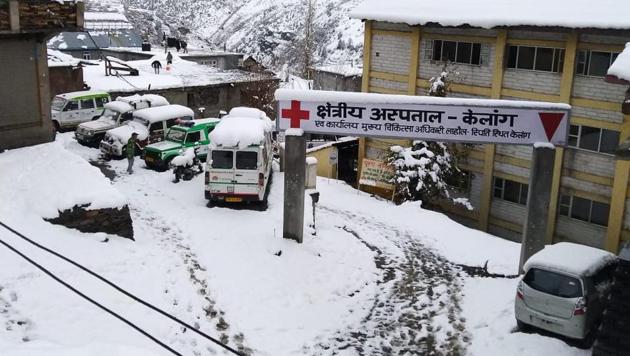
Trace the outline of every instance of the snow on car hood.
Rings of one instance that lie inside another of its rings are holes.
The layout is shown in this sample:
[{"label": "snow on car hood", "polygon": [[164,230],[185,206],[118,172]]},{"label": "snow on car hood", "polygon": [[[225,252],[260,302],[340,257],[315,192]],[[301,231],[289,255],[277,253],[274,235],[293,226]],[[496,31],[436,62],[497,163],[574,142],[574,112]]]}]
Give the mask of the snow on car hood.
[{"label": "snow on car hood", "polygon": [[82,123],[79,126],[84,129],[98,131],[107,129],[112,128],[116,126],[116,123],[112,118],[108,117],[101,117],[99,119]]},{"label": "snow on car hood", "polygon": [[132,133],[135,132],[138,134],[138,140],[144,140],[148,138],[148,132],[147,128],[143,125],[133,121],[131,121],[124,125],[108,131],[107,134],[118,139],[123,143],[126,143],[130,138]]},{"label": "snow on car hood", "polygon": [[171,150],[172,149],[181,148],[181,144],[175,142],[169,141],[162,141],[147,146],[146,149],[153,149],[163,151]]}]

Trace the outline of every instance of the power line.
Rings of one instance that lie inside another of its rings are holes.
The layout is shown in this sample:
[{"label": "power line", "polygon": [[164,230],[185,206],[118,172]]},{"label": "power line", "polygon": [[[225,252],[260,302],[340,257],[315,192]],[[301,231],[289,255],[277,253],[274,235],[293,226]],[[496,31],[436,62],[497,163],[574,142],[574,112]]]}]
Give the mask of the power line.
[{"label": "power line", "polygon": [[10,245],[1,239],[0,238],[0,243],[36,267],[56,281],[96,306],[130,326],[134,329],[150,339],[173,354],[179,356],[183,356],[183,355],[159,340],[144,330],[115,312],[100,304],[86,295],[79,291],[69,284],[62,280],[44,267],[40,265],[21,252]]},{"label": "power line", "polygon": [[[96,278],[110,286],[121,293],[150,309],[170,319],[219,346],[232,353],[239,356],[244,356],[243,354],[200,330],[155,306],[143,300],[131,293],[125,290],[114,283],[96,273],[80,264],[34,241],[0,221],[0,225],[14,234],[33,245],[69,263]],[[6,243],[2,242],[5,246],[9,247]],[[11,249],[17,252],[17,251],[12,248]]]}]

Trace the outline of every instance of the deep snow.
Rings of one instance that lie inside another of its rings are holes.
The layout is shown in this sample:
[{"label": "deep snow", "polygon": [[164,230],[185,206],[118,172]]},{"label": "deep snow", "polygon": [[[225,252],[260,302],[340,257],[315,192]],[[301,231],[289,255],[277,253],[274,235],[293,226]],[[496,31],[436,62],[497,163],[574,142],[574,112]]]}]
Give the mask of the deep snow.
[{"label": "deep snow", "polygon": [[[433,294],[460,298],[461,311],[450,311],[440,306],[443,299],[419,296],[417,301],[387,297],[408,295],[396,291],[415,268],[427,262],[408,252],[418,251],[446,265],[444,271],[456,272],[455,264],[483,265],[487,260],[490,272],[513,273],[518,269],[519,245],[460,225],[441,214],[421,209],[417,204],[393,205],[333,180],[319,178],[320,206],[317,210],[317,236],[306,230],[304,245],[281,239],[283,175],[275,172],[266,212],[205,207],[202,176],[174,185],[172,173],[142,169],[142,160],[136,160],[135,174],[125,175],[126,161],[110,161],[109,166],[117,175],[110,186],[105,177],[95,179],[96,195],[121,194],[129,204],[134,218],[135,242],[109,235],[82,233],[42,221],[38,196],[76,195],[78,190],[90,191],[90,186],[60,183],[74,178],[51,172],[55,171],[81,175],[96,170],[83,161],[80,172],[68,170],[82,160],[97,160],[99,151],[78,145],[69,133],[59,135],[57,142],[0,154],[0,171],[13,188],[0,189],[0,219],[38,241],[90,267],[138,295],[217,337],[227,337],[231,346],[243,345],[258,355],[300,355],[359,354],[353,346],[340,351],[336,336],[352,345],[354,339],[349,331],[362,331],[369,337],[365,343],[372,351],[393,339],[377,330],[381,322],[393,322],[388,314],[373,315],[378,301],[387,301],[397,316],[424,304],[436,314],[430,324],[438,341],[448,339],[446,332],[455,326],[448,319],[451,312],[460,317],[470,341],[461,340],[469,355],[588,355],[559,340],[535,334],[513,333],[515,325],[512,309],[516,280],[460,277],[453,275],[452,283],[435,279],[435,286],[420,278],[411,281],[414,293],[430,286]],[[167,355],[133,330],[73,295],[0,246],[0,323],[0,347],[4,355]],[[216,348],[192,334],[150,312],[72,268],[18,240],[4,229],[0,229],[0,238],[16,246],[93,297],[134,320],[155,335],[187,355],[215,353]],[[55,156],[66,157],[45,165],[46,158]],[[40,175],[45,182],[35,188]]]}]

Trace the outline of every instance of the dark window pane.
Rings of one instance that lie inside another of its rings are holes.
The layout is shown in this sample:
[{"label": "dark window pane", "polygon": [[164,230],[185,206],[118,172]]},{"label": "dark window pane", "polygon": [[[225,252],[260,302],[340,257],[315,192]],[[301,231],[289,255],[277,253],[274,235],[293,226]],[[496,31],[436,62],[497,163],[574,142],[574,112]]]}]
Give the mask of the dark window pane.
[{"label": "dark window pane", "polygon": [[519,203],[520,191],[521,184],[513,181],[507,180],[505,180],[504,196],[503,199],[511,202],[518,203]]},{"label": "dark window pane", "polygon": [[457,55],[456,62],[461,63],[466,63],[466,64],[470,63],[471,54],[472,50],[472,44],[470,43],[462,42],[458,42]]},{"label": "dark window pane", "polygon": [[522,184],[521,192],[520,197],[520,202],[518,203],[525,205],[527,204],[528,189],[528,185],[526,184]]},{"label": "dark window pane", "polygon": [[517,68],[524,69],[533,69],[534,67],[535,47],[520,46],[519,49]]},{"label": "dark window pane", "polygon": [[563,72],[564,59],[565,51],[564,49],[556,49],[556,57],[558,60],[558,64],[557,69],[554,70],[561,73],[562,72]]},{"label": "dark window pane", "polygon": [[591,54],[591,61],[589,71],[589,75],[594,76],[598,76],[602,77],[605,76],[610,65],[611,54],[606,52],[597,52],[593,51]]},{"label": "dark window pane", "polygon": [[579,126],[577,125],[570,125],[569,135],[578,135],[579,133]]},{"label": "dark window pane", "polygon": [[569,136],[568,141],[568,146],[573,147],[577,147],[578,143],[578,139],[575,137],[573,137]]},{"label": "dark window pane", "polygon": [[481,63],[481,57],[480,53],[481,49],[481,45],[478,43],[474,43],[472,49],[472,55],[471,64],[477,64],[477,65]]},{"label": "dark window pane", "polygon": [[456,58],[456,47],[457,43],[456,42],[448,41],[443,41],[442,51],[442,55],[441,60],[443,61],[447,61],[454,62]]},{"label": "dark window pane", "polygon": [[186,135],[186,137],[185,141],[188,143],[192,143],[200,141],[200,131],[195,131],[197,132],[191,132]]},{"label": "dark window pane", "polygon": [[608,222],[609,212],[610,207],[609,204],[602,203],[593,201],[592,206],[591,218],[591,222],[597,224],[604,226],[607,226]]},{"label": "dark window pane", "polygon": [[107,101],[106,98],[101,97],[97,97],[96,99],[95,97],[96,105],[99,108],[103,107],[104,103],[108,102]]},{"label": "dark window pane", "polygon": [[166,127],[169,128],[177,124],[177,119],[168,119],[166,122]]},{"label": "dark window pane", "polygon": [[163,130],[163,123],[161,122],[156,122],[152,124],[151,123],[149,130],[150,132],[161,131]]},{"label": "dark window pane", "polygon": [[552,71],[552,67],[554,54],[554,49],[550,48],[537,48],[535,68],[536,70],[547,71]]},{"label": "dark window pane", "polygon": [[569,216],[569,207],[564,205],[561,205],[559,211],[560,215]]},{"label": "dark window pane", "polygon": [[586,51],[579,51],[577,55],[576,72],[576,73],[581,74],[585,74],[586,68],[585,64],[586,60]]},{"label": "dark window pane", "polygon": [[508,54],[507,67],[510,68],[516,68],[517,56],[518,46],[509,46],[508,49]]},{"label": "dark window pane", "polygon": [[503,185],[503,180],[499,178],[494,178],[494,184],[495,188],[497,188],[502,189]]},{"label": "dark window pane", "polygon": [[600,152],[607,153],[613,153],[618,146],[620,133],[617,131],[602,129],[602,132],[600,148]]},{"label": "dark window pane", "polygon": [[258,152],[238,151],[236,154],[236,168],[246,170],[255,170],[259,167],[257,167]]},{"label": "dark window pane", "polygon": [[81,100],[81,109],[93,109],[94,107],[94,103],[93,99],[87,99],[85,100]]},{"label": "dark window pane", "polygon": [[571,201],[571,197],[567,195],[561,195],[560,202],[561,205],[570,205]]},{"label": "dark window pane", "polygon": [[599,145],[599,141],[601,129],[587,126],[582,126],[581,131],[579,146],[581,148],[594,151],[598,151]]},{"label": "dark window pane", "polygon": [[571,217],[574,218],[585,221],[589,221],[591,201],[589,200],[577,197],[574,196],[572,200]]},{"label": "dark window pane", "polygon": [[442,41],[440,40],[434,40],[433,45],[433,55],[432,59],[437,61],[441,60],[441,53]]},{"label": "dark window pane", "polygon": [[70,111],[77,110],[79,109],[79,105],[78,101],[69,101],[63,110],[64,111]]},{"label": "dark window pane", "polygon": [[582,296],[582,286],[580,281],[576,278],[553,272],[534,268],[533,268],[528,271],[523,280],[525,284],[534,289],[541,292],[565,298],[576,298]]},{"label": "dark window pane", "polygon": [[233,166],[233,151],[221,151],[213,150],[211,154],[212,160],[211,162],[212,168],[225,169],[231,169]]}]

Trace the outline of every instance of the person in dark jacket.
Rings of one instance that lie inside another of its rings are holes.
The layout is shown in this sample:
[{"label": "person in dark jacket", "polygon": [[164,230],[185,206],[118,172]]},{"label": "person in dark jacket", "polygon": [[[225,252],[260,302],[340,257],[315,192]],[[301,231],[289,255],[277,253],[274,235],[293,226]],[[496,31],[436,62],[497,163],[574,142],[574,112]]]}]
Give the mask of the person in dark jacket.
[{"label": "person in dark jacket", "polygon": [[127,171],[130,174],[134,173],[133,172],[133,167],[134,157],[136,153],[136,149],[140,150],[140,148],[137,142],[137,138],[138,134],[135,132],[133,132],[126,146],[126,150],[128,162],[128,166]]},{"label": "person in dark jacket", "polygon": [[170,51],[167,54],[166,58],[167,62],[167,66],[168,65],[172,64],[173,57]]},{"label": "person in dark jacket", "polygon": [[161,66],[161,63],[157,60],[153,61],[151,64],[152,68],[153,67],[155,74],[159,74]]}]

